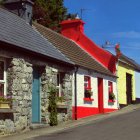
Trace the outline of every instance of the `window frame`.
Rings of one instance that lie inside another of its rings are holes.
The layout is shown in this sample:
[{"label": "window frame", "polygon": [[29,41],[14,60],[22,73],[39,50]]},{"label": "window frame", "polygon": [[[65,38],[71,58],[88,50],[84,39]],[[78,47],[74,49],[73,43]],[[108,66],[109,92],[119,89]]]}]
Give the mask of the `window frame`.
[{"label": "window frame", "polygon": [[112,93],[113,91],[113,82],[112,81],[108,81],[108,94]]},{"label": "window frame", "polygon": [[[91,77],[90,76],[84,75],[84,90],[87,89],[91,89]],[[85,88],[85,81],[86,83],[87,84],[88,84],[87,88],[86,86]],[[89,79],[86,81],[85,80],[85,76],[86,77]]]},{"label": "window frame", "polygon": [[[65,96],[64,95],[64,93],[62,93],[62,84],[64,83],[60,82],[64,79],[62,77],[63,73],[62,72],[58,72],[57,75],[57,83],[58,95],[56,96],[61,97]],[[59,80],[58,78],[59,76]],[[62,78],[62,79],[61,80],[61,78]]]},{"label": "window frame", "polygon": [[[112,81],[108,81],[108,101],[111,102],[115,102],[111,99],[110,98],[110,94],[113,93],[113,82]],[[110,90],[110,88],[111,88],[111,89]]]},{"label": "window frame", "polygon": [[6,96],[7,95],[6,92],[6,60],[2,58],[0,58],[0,61],[4,62],[4,79],[2,80],[0,80],[0,84],[4,84],[4,91],[3,95]]},{"label": "window frame", "polygon": [[[91,88],[92,90],[91,85],[91,76],[85,75],[84,74],[84,100],[87,101],[88,100],[89,101],[93,101],[93,99],[91,99],[91,95],[92,97],[91,93],[88,93],[88,91],[89,89],[92,93]],[[85,85],[85,84],[87,84],[87,88]],[[87,79],[86,81],[85,79],[86,77]]]}]

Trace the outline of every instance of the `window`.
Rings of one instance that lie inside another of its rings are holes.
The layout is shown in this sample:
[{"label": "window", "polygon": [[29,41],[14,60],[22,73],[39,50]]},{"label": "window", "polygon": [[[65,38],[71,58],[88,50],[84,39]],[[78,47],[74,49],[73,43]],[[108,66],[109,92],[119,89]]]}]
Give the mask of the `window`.
[{"label": "window", "polygon": [[91,98],[92,93],[91,88],[91,78],[88,76],[84,76],[84,94],[85,98]]},{"label": "window", "polygon": [[84,88],[87,89],[91,89],[91,81],[89,76],[84,76]]},{"label": "window", "polygon": [[4,60],[0,60],[0,96],[4,96],[6,93],[5,94],[6,90],[6,79],[5,66],[5,61]]},{"label": "window", "polygon": [[64,79],[65,74],[61,72],[57,74],[57,87],[58,93],[57,91],[57,96],[60,97],[64,96],[64,94],[62,90],[63,79]]},{"label": "window", "polygon": [[108,91],[109,101],[114,101],[115,99],[115,94],[113,92],[113,84],[110,80],[108,83]]},{"label": "window", "polygon": [[113,91],[113,83],[110,81],[108,81],[108,91],[110,95]]}]

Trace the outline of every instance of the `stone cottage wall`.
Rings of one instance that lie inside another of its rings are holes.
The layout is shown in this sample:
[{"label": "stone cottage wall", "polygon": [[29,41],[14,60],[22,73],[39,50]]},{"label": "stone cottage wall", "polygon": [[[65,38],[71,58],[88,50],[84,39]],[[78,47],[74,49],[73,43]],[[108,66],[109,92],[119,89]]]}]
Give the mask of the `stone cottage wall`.
[{"label": "stone cottage wall", "polygon": [[[48,96],[49,98],[49,87],[58,85],[57,84],[57,74],[59,71],[59,69],[56,69],[56,65],[55,68],[48,66],[46,66],[44,72],[42,73],[41,80],[42,89],[41,92],[41,118],[42,122],[47,123],[49,123],[49,110],[48,112],[49,101]],[[63,108],[59,109],[58,107],[58,120],[59,122],[64,121],[68,121],[66,120],[71,119],[72,110],[72,78],[71,74],[67,73],[66,72],[63,80],[62,91],[64,94],[65,103],[67,107],[68,108],[62,109]]]},{"label": "stone cottage wall", "polygon": [[[38,65],[39,64],[37,61],[27,57],[18,57],[20,56],[13,58],[9,58],[6,60],[7,64],[7,70],[6,68],[7,78],[7,93],[14,99],[12,105],[13,113],[7,114],[7,117],[4,119],[0,119],[0,134],[8,134],[24,130],[24,129],[29,128],[32,124],[32,110],[31,106],[32,102],[32,87],[33,73],[32,75],[33,69],[33,65],[35,65],[35,61]],[[48,124],[49,122],[48,101],[48,97],[49,93],[48,88],[49,86],[54,85],[55,86],[57,82],[57,73],[60,71],[64,71],[65,68],[60,66],[49,63],[47,63],[47,64],[43,62],[44,66],[40,66],[41,70],[40,72],[41,76],[41,93],[40,91],[41,99],[41,124]],[[61,109],[59,110],[58,108],[58,121],[60,122],[65,121],[69,119],[71,119],[72,110],[72,75],[68,72],[66,72],[63,80],[63,84],[62,89],[64,93],[64,98],[66,99],[66,103],[67,107],[65,110]]]}]

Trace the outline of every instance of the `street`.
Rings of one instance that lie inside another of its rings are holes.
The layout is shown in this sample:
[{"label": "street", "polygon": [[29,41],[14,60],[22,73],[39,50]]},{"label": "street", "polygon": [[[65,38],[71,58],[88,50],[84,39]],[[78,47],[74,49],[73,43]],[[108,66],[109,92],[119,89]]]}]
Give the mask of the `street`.
[{"label": "street", "polygon": [[113,117],[101,120],[96,121],[92,123],[80,126],[57,133],[45,136],[41,136],[34,138],[29,139],[32,140],[140,140],[140,109],[135,110],[135,111],[117,116],[113,116]]}]

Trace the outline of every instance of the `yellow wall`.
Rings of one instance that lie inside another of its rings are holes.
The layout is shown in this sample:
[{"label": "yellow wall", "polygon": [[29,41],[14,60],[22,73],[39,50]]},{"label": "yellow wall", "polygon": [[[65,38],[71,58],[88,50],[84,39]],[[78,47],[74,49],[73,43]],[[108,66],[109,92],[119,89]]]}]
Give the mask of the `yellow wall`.
[{"label": "yellow wall", "polygon": [[126,91],[126,73],[128,73],[132,75],[132,100],[135,100],[136,99],[135,90],[135,73],[134,69],[127,65],[120,62],[119,61],[118,68],[118,74],[117,74],[119,78],[118,78],[117,82],[118,90],[118,99],[120,104],[127,104]]}]

